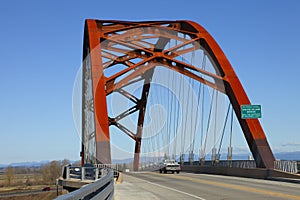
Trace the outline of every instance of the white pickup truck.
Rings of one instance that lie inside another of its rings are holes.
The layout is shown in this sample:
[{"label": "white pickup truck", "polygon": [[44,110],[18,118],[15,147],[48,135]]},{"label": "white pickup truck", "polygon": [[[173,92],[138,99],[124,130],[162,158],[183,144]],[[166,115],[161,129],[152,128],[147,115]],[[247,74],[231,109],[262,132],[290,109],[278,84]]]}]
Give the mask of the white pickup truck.
[{"label": "white pickup truck", "polygon": [[173,173],[176,172],[178,174],[180,173],[181,169],[180,165],[174,160],[165,160],[161,166],[159,170],[161,174],[162,172],[167,173],[169,171]]}]

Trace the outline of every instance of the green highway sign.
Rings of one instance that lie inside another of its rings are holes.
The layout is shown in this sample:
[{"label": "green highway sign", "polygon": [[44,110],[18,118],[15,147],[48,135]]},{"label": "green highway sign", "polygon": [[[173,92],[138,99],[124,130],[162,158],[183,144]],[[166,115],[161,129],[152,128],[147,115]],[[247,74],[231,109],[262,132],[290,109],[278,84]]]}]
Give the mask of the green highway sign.
[{"label": "green highway sign", "polygon": [[261,110],[261,105],[242,105],[241,107],[241,111],[242,119],[251,119],[260,118],[262,117]]}]

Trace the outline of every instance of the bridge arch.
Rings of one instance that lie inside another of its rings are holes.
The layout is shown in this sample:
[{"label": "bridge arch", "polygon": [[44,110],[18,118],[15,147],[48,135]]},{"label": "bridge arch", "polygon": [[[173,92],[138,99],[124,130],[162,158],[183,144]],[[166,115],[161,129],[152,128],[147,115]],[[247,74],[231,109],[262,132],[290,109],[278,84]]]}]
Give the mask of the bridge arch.
[{"label": "bridge arch", "polygon": [[[111,163],[109,126],[114,126],[120,129],[135,141],[134,167],[138,167],[145,115],[148,96],[155,67],[159,64],[198,81],[227,95],[232,105],[249,147],[259,168],[273,168],[274,158],[266,137],[258,119],[241,119],[241,105],[251,104],[248,97],[231,65],[222,50],[210,34],[201,26],[195,22],[182,20],[174,21],[159,21],[135,22],[104,20],[86,20],[85,26],[83,52],[83,86],[82,131],[82,163],[88,162]],[[112,118],[108,116],[107,103],[107,96],[116,91],[133,102],[133,106],[116,117]],[[178,57],[188,52],[193,52],[196,48],[202,50],[212,63],[213,71],[207,71],[190,63],[182,61]],[[137,128],[134,132],[123,126],[118,121],[132,114],[138,112]],[[123,88],[138,81],[143,82],[141,96],[137,97],[127,92]],[[171,40],[176,41],[176,45],[167,46]]]}]

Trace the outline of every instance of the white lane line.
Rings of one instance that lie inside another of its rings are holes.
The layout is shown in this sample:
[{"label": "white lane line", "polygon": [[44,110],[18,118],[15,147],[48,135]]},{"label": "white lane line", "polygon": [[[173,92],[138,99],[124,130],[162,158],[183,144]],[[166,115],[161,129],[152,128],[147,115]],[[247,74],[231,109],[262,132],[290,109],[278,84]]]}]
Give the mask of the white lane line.
[{"label": "white lane line", "polygon": [[189,196],[194,198],[202,200],[207,200],[203,198],[195,195],[184,192],[180,190],[175,189],[170,187],[165,186],[155,183],[151,183],[153,182],[147,181],[136,177],[130,176],[132,177],[139,180],[147,183],[150,184],[157,186],[173,191]]}]

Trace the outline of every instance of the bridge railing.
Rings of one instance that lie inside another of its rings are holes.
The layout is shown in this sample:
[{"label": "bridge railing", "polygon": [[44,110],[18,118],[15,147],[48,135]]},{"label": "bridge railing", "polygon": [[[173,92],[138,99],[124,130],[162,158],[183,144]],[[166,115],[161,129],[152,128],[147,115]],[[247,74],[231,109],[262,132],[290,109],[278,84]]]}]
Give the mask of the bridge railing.
[{"label": "bridge railing", "polygon": [[114,191],[114,171],[111,169],[106,169],[105,171],[107,172],[105,176],[104,176],[98,180],[79,189],[67,194],[57,197],[56,200],[70,200],[89,199],[93,200],[100,199],[113,199]]},{"label": "bridge railing", "polygon": [[275,169],[286,172],[295,174],[298,173],[297,161],[288,161],[276,160],[274,163],[274,169]]},{"label": "bridge railing", "polygon": [[88,180],[97,180],[107,174],[107,170],[111,169],[113,171],[115,179],[116,178],[118,178],[119,172],[119,170],[118,165],[112,164],[95,164],[94,166],[88,167],[67,166],[65,166],[64,165],[62,174],[63,174],[62,178],[66,180],[73,179],[80,179],[81,181]]},{"label": "bridge railing", "polygon": [[219,166],[233,168],[256,168],[256,162],[253,160],[233,160],[229,161],[225,160],[220,160],[222,161],[214,161],[216,162],[210,161],[205,161],[204,163],[200,163],[200,165],[211,166]]},{"label": "bridge railing", "polygon": [[107,174],[107,170],[105,169],[101,169],[93,167],[79,167],[69,166],[65,166],[63,169],[63,176],[62,176],[65,180],[74,179],[80,179],[81,181],[88,180],[97,180],[106,175]]},{"label": "bridge railing", "polygon": [[95,164],[94,166],[99,169],[112,169],[114,172],[114,177],[117,178],[118,178],[119,174],[119,165],[117,164]]},{"label": "bridge railing", "polygon": [[[256,168],[256,162],[253,160],[236,160],[228,161],[224,160],[222,161],[214,162],[210,161],[206,161],[201,165],[208,166],[220,166],[232,168]],[[294,174],[298,172],[297,165],[297,161],[288,161],[276,160],[274,163],[274,169],[276,169],[285,172],[292,173]],[[194,162],[194,164],[197,163],[197,164],[200,162]]]},{"label": "bridge railing", "polygon": [[189,162],[185,162],[184,165],[193,165],[210,166],[218,166],[232,168],[256,168],[256,162],[253,160],[230,160],[232,161],[226,160],[218,160],[214,161],[208,160],[207,161],[203,161],[199,162],[200,161],[195,161],[191,163]]},{"label": "bridge railing", "polygon": [[[225,160],[223,161],[214,162],[210,161],[206,161],[201,165],[208,166],[219,166],[233,168],[256,168],[256,162],[253,160],[237,160],[227,161]],[[298,172],[297,165],[297,161],[288,161],[276,160],[274,163],[274,169],[279,170],[285,172],[296,174]],[[192,164],[199,164],[199,162],[195,162]]]},{"label": "bridge railing", "polygon": [[[199,161],[188,162],[184,162],[183,165],[194,165],[209,166],[213,167],[214,166],[218,166],[230,168],[241,168],[252,169],[257,168],[256,166],[256,162],[253,160],[232,160],[230,161],[226,160],[212,161],[208,160],[208,161],[199,162]],[[300,172],[298,168],[300,168],[300,162],[294,161],[284,161],[278,160],[274,162],[274,169],[279,170],[285,172],[296,174],[296,173]],[[156,163],[144,163],[140,165],[140,170],[154,170],[158,169],[160,165]]]}]

